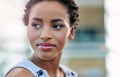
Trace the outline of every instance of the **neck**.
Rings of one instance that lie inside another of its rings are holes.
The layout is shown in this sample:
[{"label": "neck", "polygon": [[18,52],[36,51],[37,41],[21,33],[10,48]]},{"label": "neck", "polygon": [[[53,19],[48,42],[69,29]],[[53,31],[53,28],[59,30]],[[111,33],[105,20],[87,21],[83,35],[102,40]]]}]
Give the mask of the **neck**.
[{"label": "neck", "polygon": [[30,59],[32,62],[41,68],[45,70],[46,70],[49,75],[49,76],[53,77],[57,77],[58,72],[60,72],[60,70],[59,66],[61,54],[57,57],[51,60],[43,60],[36,56],[35,57],[35,53]]}]

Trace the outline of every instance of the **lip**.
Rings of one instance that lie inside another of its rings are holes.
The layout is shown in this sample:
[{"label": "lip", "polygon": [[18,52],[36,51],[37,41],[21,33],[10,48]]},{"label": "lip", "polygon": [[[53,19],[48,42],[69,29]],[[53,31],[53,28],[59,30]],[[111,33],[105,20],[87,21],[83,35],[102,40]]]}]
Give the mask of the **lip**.
[{"label": "lip", "polygon": [[37,47],[44,51],[50,51],[53,47],[57,46],[51,43],[40,43],[36,45],[38,46]]}]

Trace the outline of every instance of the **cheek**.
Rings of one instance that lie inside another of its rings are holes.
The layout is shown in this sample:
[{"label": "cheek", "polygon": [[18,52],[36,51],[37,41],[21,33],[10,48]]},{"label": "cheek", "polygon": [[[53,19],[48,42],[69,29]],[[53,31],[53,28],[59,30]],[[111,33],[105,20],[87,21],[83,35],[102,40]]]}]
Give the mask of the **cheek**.
[{"label": "cheek", "polygon": [[68,36],[67,32],[61,32],[63,33],[56,34],[56,39],[60,46],[64,46],[67,40],[68,40]]},{"label": "cheek", "polygon": [[[35,44],[35,40],[36,40],[38,36],[37,32],[35,32],[32,30],[28,30],[28,37],[31,45],[33,45]],[[32,46],[32,47],[33,47],[34,46]]]}]

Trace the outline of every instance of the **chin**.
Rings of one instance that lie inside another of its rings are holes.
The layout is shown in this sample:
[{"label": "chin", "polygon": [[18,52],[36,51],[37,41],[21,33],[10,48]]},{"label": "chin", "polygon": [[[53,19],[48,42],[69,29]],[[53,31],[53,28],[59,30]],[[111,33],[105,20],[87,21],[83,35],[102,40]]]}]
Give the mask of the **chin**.
[{"label": "chin", "polygon": [[52,60],[56,57],[40,57],[41,60]]},{"label": "chin", "polygon": [[38,57],[42,60],[51,60],[57,57],[58,56],[52,55],[42,55]]}]

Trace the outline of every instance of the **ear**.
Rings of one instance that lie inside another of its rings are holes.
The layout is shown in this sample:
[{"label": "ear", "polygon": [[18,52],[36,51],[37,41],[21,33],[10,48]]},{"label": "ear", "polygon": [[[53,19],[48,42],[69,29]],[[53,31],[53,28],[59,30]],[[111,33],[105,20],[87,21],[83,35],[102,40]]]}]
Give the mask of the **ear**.
[{"label": "ear", "polygon": [[70,30],[70,35],[69,33],[68,39],[71,40],[74,38],[75,30],[75,26],[72,26]]}]

